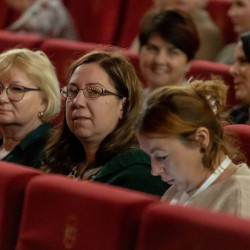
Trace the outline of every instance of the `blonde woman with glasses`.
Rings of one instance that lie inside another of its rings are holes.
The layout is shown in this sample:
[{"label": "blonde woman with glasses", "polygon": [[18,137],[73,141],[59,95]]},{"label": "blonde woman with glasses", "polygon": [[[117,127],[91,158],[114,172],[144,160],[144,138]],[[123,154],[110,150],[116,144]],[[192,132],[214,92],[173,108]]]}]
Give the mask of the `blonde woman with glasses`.
[{"label": "blonde woman with glasses", "polygon": [[43,148],[47,139],[49,133],[52,127],[49,123],[60,110],[60,92],[58,80],[54,68],[48,58],[43,52],[39,51],[34,52],[28,49],[12,49],[0,54],[0,125],[2,137],[0,141],[0,159],[6,161],[13,162],[33,167],[38,168],[42,165]]}]

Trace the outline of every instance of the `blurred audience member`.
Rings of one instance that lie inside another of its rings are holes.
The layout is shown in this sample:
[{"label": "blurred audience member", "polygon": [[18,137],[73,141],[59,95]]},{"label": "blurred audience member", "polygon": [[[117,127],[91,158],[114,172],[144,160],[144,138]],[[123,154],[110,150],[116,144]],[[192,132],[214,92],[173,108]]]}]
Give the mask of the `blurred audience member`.
[{"label": "blurred audience member", "polygon": [[56,38],[62,38],[72,40],[77,40],[77,33],[72,19],[61,1],[62,0],[5,0],[13,9],[21,13],[20,17],[16,21],[10,25],[7,29],[14,32],[37,34],[42,36]]},{"label": "blurred audience member", "polygon": [[91,51],[74,62],[69,70],[69,83],[63,90],[66,100],[66,117],[60,129],[53,134],[47,147],[45,154],[45,171],[52,173],[60,173],[68,176],[72,178],[102,182],[157,195],[162,195],[168,186],[157,177],[152,176],[150,172],[150,161],[147,155],[139,149],[133,127],[134,122],[141,109],[141,85],[137,77],[133,66],[121,55],[117,52]]},{"label": "blurred audience member", "polygon": [[[218,28],[211,18],[209,14],[204,8],[207,1],[201,0],[183,0],[179,1],[173,0],[154,0],[154,7],[166,8],[171,8],[178,9],[187,13],[191,15],[198,31],[200,39],[200,47],[196,55],[196,59],[201,59],[214,61],[217,55],[222,47],[222,37]],[[136,38],[131,47],[132,49],[138,51],[139,47],[137,39]]]},{"label": "blurred audience member", "polygon": [[[228,14],[233,24],[233,28],[236,34],[240,35],[241,34],[250,31],[250,0],[232,0],[232,4],[228,12]],[[228,64],[233,64],[234,62],[234,55],[236,43],[230,43],[225,46],[220,52],[217,57],[216,61]]]},{"label": "blurred audience member", "polygon": [[230,67],[230,72],[234,79],[234,86],[236,99],[240,101],[241,104],[233,108],[229,114],[229,118],[230,122],[238,124],[239,123],[246,124],[250,124],[249,118],[250,98],[250,32],[242,34],[235,48],[235,60],[234,64]]},{"label": "blurred audience member", "polygon": [[38,168],[42,165],[42,161],[43,149],[52,127],[48,122],[60,111],[60,96],[59,85],[54,68],[45,54],[40,51],[34,52],[27,49],[13,49],[0,54],[0,125],[2,137],[0,141],[0,159],[6,161],[17,163]]},{"label": "blurred audience member", "polygon": [[182,84],[186,82],[185,77],[190,65],[191,60],[194,59],[196,53],[199,47],[200,42],[196,27],[191,18],[186,12],[170,9],[161,9],[157,8],[150,11],[145,15],[141,23],[139,35],[140,48],[139,53],[140,66],[141,72],[146,82],[147,87],[145,90],[145,96],[154,89],[165,85],[178,84]]},{"label": "blurred audience member", "polygon": [[229,138],[224,136],[224,131],[220,116],[226,102],[226,96],[227,88],[223,81],[216,79],[203,81],[201,80],[194,81],[184,86],[169,86],[160,88],[150,95],[147,100],[145,108],[140,115],[136,127],[137,135],[141,148],[150,156],[151,160],[152,174],[156,176],[161,176],[161,179],[172,186],[166,192],[161,200],[174,204],[180,204],[190,206],[195,206],[244,217],[250,218],[250,168],[244,163],[238,164],[239,159],[242,157],[235,147],[235,143],[231,144]]}]

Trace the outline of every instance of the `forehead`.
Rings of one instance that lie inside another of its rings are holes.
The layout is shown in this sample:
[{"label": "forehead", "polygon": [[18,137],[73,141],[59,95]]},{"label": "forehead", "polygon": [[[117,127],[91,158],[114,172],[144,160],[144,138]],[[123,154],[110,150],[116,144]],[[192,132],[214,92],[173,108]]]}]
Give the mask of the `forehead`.
[{"label": "forehead", "polygon": [[90,63],[86,64],[83,64],[77,67],[73,73],[70,79],[70,83],[73,83],[80,86],[84,86],[89,83],[99,83],[103,85],[105,87],[113,86],[113,84],[107,72],[100,66],[96,63]]},{"label": "forehead", "polygon": [[0,79],[1,81],[5,81],[18,80],[23,81],[21,80],[30,81],[30,79],[24,70],[20,67],[16,65],[12,66],[12,67],[5,70],[1,71],[0,75]]},{"label": "forehead", "polygon": [[179,138],[175,137],[160,137],[160,138],[156,136],[149,136],[142,134],[137,134],[138,138],[141,148],[149,154],[153,153],[156,151],[171,151],[175,149],[181,143]]},{"label": "forehead", "polygon": [[172,48],[176,48],[174,44],[162,38],[160,35],[156,34],[152,34],[149,38],[148,40],[148,44],[151,44],[159,47]]}]

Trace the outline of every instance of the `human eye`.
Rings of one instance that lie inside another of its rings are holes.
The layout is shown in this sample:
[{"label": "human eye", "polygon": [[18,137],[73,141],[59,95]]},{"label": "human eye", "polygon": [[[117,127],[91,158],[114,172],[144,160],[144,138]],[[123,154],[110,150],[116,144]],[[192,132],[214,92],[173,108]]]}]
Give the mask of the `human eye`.
[{"label": "human eye", "polygon": [[169,54],[174,55],[178,55],[182,54],[182,51],[179,49],[175,47],[170,49],[169,50]]},{"label": "human eye", "polygon": [[168,154],[167,154],[163,152],[160,152],[156,154],[155,153],[154,157],[156,161],[160,162],[164,161],[168,158]]},{"label": "human eye", "polygon": [[87,93],[89,97],[98,97],[102,95],[103,93],[103,89],[101,87],[97,86],[88,86],[86,89]]},{"label": "human eye", "polygon": [[69,85],[67,89],[68,95],[70,97],[76,97],[79,91],[78,87],[74,85]]},{"label": "human eye", "polygon": [[21,93],[25,92],[25,88],[23,86],[17,85],[11,85],[9,88],[10,91],[13,92],[17,93]]},{"label": "human eye", "polygon": [[247,59],[243,57],[241,57],[236,60],[240,63],[239,64],[243,65],[247,63],[248,63]]},{"label": "human eye", "polygon": [[146,47],[149,52],[156,53],[159,51],[158,47],[152,44],[147,44]]}]

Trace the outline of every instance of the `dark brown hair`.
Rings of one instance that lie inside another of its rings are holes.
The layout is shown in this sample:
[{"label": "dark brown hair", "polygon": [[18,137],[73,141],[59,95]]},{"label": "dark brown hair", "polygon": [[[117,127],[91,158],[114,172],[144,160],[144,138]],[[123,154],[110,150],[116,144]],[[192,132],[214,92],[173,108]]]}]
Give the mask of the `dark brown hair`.
[{"label": "dark brown hair", "polygon": [[[101,143],[95,157],[95,164],[99,166],[104,164],[115,154],[134,147],[138,147],[138,145],[133,128],[133,124],[141,108],[142,94],[142,86],[138,79],[132,64],[128,61],[126,57],[121,54],[117,51],[92,51],[81,57],[73,63],[69,69],[69,79],[77,67],[83,64],[96,63],[105,70],[111,79],[117,92],[122,96],[126,97],[125,107],[124,108],[123,117],[119,122],[117,126]],[[65,119],[64,120],[62,126],[51,137],[46,149],[44,162],[46,166],[50,171],[59,173],[68,174],[74,166],[85,159],[84,148],[80,141],[76,137],[69,129]]]},{"label": "dark brown hair", "polygon": [[181,50],[186,54],[189,61],[193,59],[200,46],[200,41],[197,29],[190,15],[182,11],[174,9],[162,8],[154,8],[146,13],[143,18],[140,24],[139,35],[140,47],[146,45],[151,36],[156,34],[160,36],[164,40],[169,43],[171,43],[177,48]]}]

